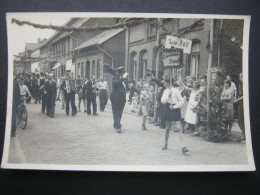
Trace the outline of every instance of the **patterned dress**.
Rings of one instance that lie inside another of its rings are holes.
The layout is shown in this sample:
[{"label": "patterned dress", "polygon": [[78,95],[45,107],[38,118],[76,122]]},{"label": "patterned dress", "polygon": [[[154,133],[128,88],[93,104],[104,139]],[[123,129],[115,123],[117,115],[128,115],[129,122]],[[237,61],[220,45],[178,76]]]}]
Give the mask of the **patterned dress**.
[{"label": "patterned dress", "polygon": [[222,92],[221,99],[224,98],[224,100],[222,100],[222,117],[226,119],[227,121],[231,123],[234,122],[234,93],[232,88],[230,87],[226,89],[224,88]]}]

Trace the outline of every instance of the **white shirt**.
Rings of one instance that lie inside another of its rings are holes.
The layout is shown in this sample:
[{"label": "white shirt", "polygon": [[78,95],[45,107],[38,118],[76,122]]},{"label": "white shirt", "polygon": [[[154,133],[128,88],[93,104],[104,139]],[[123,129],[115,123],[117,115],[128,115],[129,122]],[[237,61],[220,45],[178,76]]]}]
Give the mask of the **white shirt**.
[{"label": "white shirt", "polygon": [[174,88],[172,87],[171,89],[167,88],[164,90],[161,100],[162,104],[168,104],[166,103],[174,104],[174,109],[179,108],[181,108],[184,103],[184,100],[181,95],[180,91],[176,88]]},{"label": "white shirt", "polygon": [[103,81],[102,83],[101,80],[98,84],[98,88],[101,89],[108,89],[108,86],[107,81]]},{"label": "white shirt", "polygon": [[30,96],[30,93],[27,86],[25,85],[21,85],[23,86],[19,85],[20,89],[20,95],[22,96],[26,95],[26,91]]}]

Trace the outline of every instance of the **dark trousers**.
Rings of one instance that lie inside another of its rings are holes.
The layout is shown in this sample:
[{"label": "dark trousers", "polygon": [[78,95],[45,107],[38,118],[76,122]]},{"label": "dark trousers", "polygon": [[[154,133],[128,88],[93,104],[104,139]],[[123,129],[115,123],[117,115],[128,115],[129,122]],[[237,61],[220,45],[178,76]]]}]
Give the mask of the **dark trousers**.
[{"label": "dark trousers", "polygon": [[47,102],[47,98],[46,94],[43,94],[42,97],[42,113],[44,113],[46,109],[48,101]]},{"label": "dark trousers", "polygon": [[35,91],[35,100],[36,104],[38,101],[40,104],[41,98],[41,96],[40,91],[41,90],[37,89]]},{"label": "dark trousers", "polygon": [[96,97],[96,95],[91,96],[93,97],[87,97],[87,113],[90,114],[91,114],[91,105],[92,103],[93,110],[93,114],[96,114],[97,110]]},{"label": "dark trousers", "polygon": [[55,112],[55,97],[48,97],[47,100],[47,115],[53,117]]},{"label": "dark trousers", "polygon": [[69,115],[70,108],[69,103],[71,103],[72,113],[72,115],[75,115],[77,112],[77,108],[75,104],[75,93],[68,93],[65,95],[66,103],[66,114]]},{"label": "dark trousers", "polygon": [[111,100],[112,108],[114,123],[114,128],[119,129],[120,129],[122,125],[121,126],[121,121],[123,110],[125,105],[125,101],[119,101]]},{"label": "dark trousers", "polygon": [[106,103],[107,105],[108,97],[107,90],[105,89],[100,89],[99,95],[100,107],[100,111],[104,111],[105,109]]},{"label": "dark trousers", "polygon": [[17,106],[13,106],[12,113],[12,118],[11,133],[13,135],[15,135],[16,131],[16,118]]}]

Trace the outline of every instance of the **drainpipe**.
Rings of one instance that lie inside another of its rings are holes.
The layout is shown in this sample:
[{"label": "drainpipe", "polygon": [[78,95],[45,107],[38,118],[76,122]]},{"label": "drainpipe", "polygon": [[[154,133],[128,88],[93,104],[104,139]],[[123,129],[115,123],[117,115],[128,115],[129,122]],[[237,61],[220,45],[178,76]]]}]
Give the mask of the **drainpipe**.
[{"label": "drainpipe", "polygon": [[102,48],[100,47],[98,43],[97,43],[96,47],[97,45],[98,48],[99,49],[104,53],[111,58],[112,62],[112,68],[113,66],[113,56],[112,56]]}]

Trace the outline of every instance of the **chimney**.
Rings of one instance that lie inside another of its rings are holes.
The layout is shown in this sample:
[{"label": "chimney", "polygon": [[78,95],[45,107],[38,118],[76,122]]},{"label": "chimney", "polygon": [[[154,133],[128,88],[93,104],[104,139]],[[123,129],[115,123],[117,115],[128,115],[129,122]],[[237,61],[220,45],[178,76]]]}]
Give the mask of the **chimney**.
[{"label": "chimney", "polygon": [[40,43],[41,42],[41,38],[38,38],[37,41],[37,43]]}]

